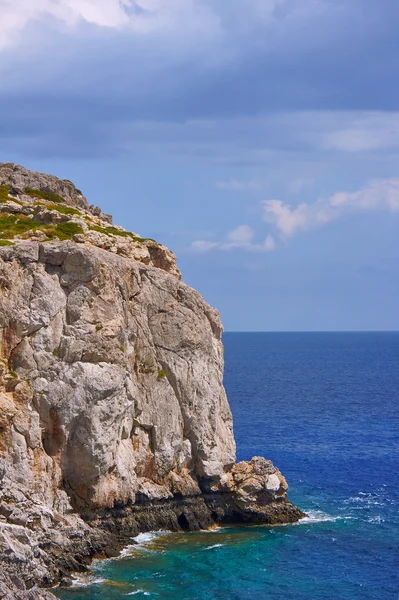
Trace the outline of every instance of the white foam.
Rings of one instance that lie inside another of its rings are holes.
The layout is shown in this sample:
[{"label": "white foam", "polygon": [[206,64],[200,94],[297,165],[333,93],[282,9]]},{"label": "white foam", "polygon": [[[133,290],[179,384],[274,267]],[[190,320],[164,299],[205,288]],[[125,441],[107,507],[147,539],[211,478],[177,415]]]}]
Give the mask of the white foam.
[{"label": "white foam", "polygon": [[134,591],[127,594],[125,595],[131,596],[139,594],[143,594],[144,596],[148,596],[151,594],[148,592],[143,591],[145,590],[140,589],[135,591]]},{"label": "white foam", "polygon": [[118,558],[124,558],[130,556],[135,549],[137,549],[137,546],[133,545],[127,545],[120,553],[120,554]]},{"label": "white foam", "polygon": [[216,544],[206,547],[205,550],[208,550],[216,548],[223,547],[224,544],[218,543],[220,544]]},{"label": "white foam", "polygon": [[366,506],[383,506],[387,504],[392,504],[392,501],[386,498],[383,498],[374,493],[358,492],[358,496],[352,496],[344,500],[344,504],[360,505],[351,507],[355,510],[363,509],[365,505]]},{"label": "white foam", "polygon": [[307,511],[308,516],[303,518],[298,521],[297,525],[302,524],[310,524],[320,522],[333,522],[344,519],[351,519],[354,517],[348,516],[333,516],[328,514],[321,511],[316,510],[312,511]]},{"label": "white foam", "polygon": [[162,531],[141,533],[136,536],[130,539],[135,543],[125,547],[120,553],[119,557],[122,558],[129,556],[136,550],[140,549],[144,549],[156,539],[165,535],[169,535],[172,532],[160,530]]},{"label": "white foam", "polygon": [[151,542],[155,539],[161,535],[169,533],[167,532],[163,532],[159,531],[157,532],[151,532],[141,533],[136,536],[132,538],[136,545],[145,545]]},{"label": "white foam", "polygon": [[377,515],[378,516],[368,518],[367,521],[370,523],[375,523],[380,524],[384,522],[385,521],[381,516]]},{"label": "white foam", "polygon": [[219,526],[213,526],[207,529],[201,529],[200,532],[203,533],[217,533],[226,528]]},{"label": "white foam", "polygon": [[72,586],[75,587],[85,587],[97,584],[101,584],[107,581],[103,578],[94,578],[79,576],[75,576],[72,580]]}]

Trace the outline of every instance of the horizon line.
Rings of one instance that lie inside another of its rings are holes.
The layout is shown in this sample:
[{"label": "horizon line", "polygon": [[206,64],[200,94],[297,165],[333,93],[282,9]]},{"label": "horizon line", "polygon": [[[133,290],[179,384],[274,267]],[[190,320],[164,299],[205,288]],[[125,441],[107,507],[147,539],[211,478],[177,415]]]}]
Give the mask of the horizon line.
[{"label": "horizon line", "polygon": [[399,333],[399,329],[386,330],[382,329],[372,329],[368,330],[224,330],[223,333],[254,333],[258,334],[263,333]]}]

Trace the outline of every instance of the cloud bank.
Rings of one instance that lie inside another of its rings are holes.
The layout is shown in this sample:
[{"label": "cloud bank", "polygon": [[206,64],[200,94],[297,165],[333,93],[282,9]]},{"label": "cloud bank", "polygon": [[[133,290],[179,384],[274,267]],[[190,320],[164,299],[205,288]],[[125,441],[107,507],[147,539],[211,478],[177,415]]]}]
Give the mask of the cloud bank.
[{"label": "cloud bank", "polygon": [[270,251],[276,248],[276,233],[283,239],[288,239],[301,232],[325,226],[334,221],[355,216],[360,213],[378,211],[382,211],[399,214],[399,179],[373,180],[362,189],[355,192],[338,192],[326,199],[320,199],[312,203],[301,203],[296,206],[292,206],[280,200],[266,200],[261,203],[263,221],[273,226],[275,231],[267,233],[263,243],[254,243],[255,230],[245,224],[228,233],[225,241],[206,241],[202,240],[193,242],[192,249],[202,252],[207,252],[213,250],[229,250],[244,249],[252,251]]},{"label": "cloud bank", "polygon": [[[264,160],[265,151],[279,147],[291,152],[294,147],[319,147],[326,152],[358,152],[398,147],[397,118],[393,113],[399,107],[399,86],[392,78],[392,60],[399,52],[397,25],[399,21],[399,4],[393,0],[384,0],[384,12],[374,0],[236,0],[229,2],[213,0],[0,0],[0,133],[11,150],[34,154],[66,156],[77,148],[81,155],[122,154],[128,144],[147,142],[169,143],[184,130],[185,137],[190,137],[194,146],[207,142],[218,153],[219,134],[233,156],[244,146],[249,161]],[[364,60],[365,53],[374,60]]]},{"label": "cloud bank", "polygon": [[387,180],[379,180],[370,182],[365,188],[356,192],[338,192],[327,199],[321,199],[313,203],[302,203],[295,207],[286,204],[280,200],[267,200],[262,202],[263,210],[263,220],[268,223],[273,224],[283,237],[290,237],[299,232],[326,225],[331,222],[359,212],[381,210],[399,214],[399,179],[389,179]]}]

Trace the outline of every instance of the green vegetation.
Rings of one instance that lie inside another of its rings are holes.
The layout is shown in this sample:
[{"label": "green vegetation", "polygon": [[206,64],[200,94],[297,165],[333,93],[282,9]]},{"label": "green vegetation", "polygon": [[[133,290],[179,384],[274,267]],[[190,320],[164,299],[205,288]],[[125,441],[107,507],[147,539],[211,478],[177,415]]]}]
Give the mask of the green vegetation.
[{"label": "green vegetation", "polygon": [[95,225],[89,225],[89,229],[108,235],[114,235],[124,237],[128,237],[136,242],[155,241],[150,238],[142,238],[134,235],[133,233],[121,230],[115,227],[109,226],[111,227],[102,227]]},{"label": "green vegetation", "polygon": [[62,197],[57,194],[53,192],[48,191],[44,191],[37,189],[26,187],[24,191],[28,195],[35,198],[39,198],[56,203],[63,203],[66,201]]},{"label": "green vegetation", "polygon": [[10,199],[9,198],[10,185],[0,185],[0,202],[6,202]]},{"label": "green vegetation", "polygon": [[99,324],[97,324],[95,328],[97,332],[103,329],[103,326]]},{"label": "green vegetation", "polygon": [[157,380],[158,381],[160,381],[166,378],[166,374],[164,370],[162,369],[158,369]]},{"label": "green vegetation", "polygon": [[45,205],[48,210],[55,211],[65,215],[71,215],[75,214],[77,215],[81,215],[81,212],[77,209],[67,206],[63,205],[59,205],[52,204],[48,205]]},{"label": "green vegetation", "polygon": [[137,353],[136,357],[135,368],[138,372],[146,374],[153,374],[155,373],[154,366],[154,361],[152,357],[150,356],[147,358],[142,359]]},{"label": "green vegetation", "polygon": [[40,223],[29,218],[24,215],[12,215],[8,213],[0,213],[0,238],[5,239],[12,239],[15,235],[20,235],[32,229],[40,228]]},{"label": "green vegetation", "polygon": [[8,240],[2,239],[0,239],[0,247],[3,246],[13,246],[14,244],[14,243]]},{"label": "green vegetation", "polygon": [[95,225],[89,225],[89,229],[92,230],[108,235],[110,234],[125,237],[129,237],[133,236],[129,232],[123,231],[111,226],[109,227],[102,227]]},{"label": "green vegetation", "polygon": [[78,234],[83,234],[84,232],[81,226],[76,223],[72,222],[63,223],[59,224],[56,228],[56,234],[60,240],[64,240],[71,239],[73,235]]},{"label": "green vegetation", "polygon": [[151,241],[157,243],[154,239],[150,238],[144,238],[137,236],[135,236],[131,233],[129,233],[130,236],[133,241],[136,242],[143,243],[141,242]]},{"label": "green vegetation", "polygon": [[20,205],[24,204],[15,198],[9,196],[10,191],[11,187],[10,185],[0,185],[0,203],[3,203],[11,201]]},{"label": "green vegetation", "polygon": [[[0,213],[0,240],[9,240],[18,235],[22,235],[32,230],[38,230],[43,232],[51,239],[57,237],[61,240],[67,240],[72,239],[73,235],[84,233],[81,226],[73,222],[62,223],[56,226],[51,224],[42,224],[21,214],[13,215],[6,213]],[[10,245],[3,242],[3,245]]]}]

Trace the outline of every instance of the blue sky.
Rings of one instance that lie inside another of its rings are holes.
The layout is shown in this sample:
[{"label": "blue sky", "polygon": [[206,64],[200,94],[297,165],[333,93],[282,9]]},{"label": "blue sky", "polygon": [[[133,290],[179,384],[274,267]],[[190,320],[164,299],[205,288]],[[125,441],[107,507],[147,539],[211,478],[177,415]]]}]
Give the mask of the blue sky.
[{"label": "blue sky", "polygon": [[175,251],[186,282],[199,290],[209,302],[219,308],[227,330],[350,330],[399,329],[399,36],[399,2],[393,0],[67,0],[0,0],[0,160],[17,162],[73,180],[89,199],[114,215],[114,221],[142,235],[157,238]]}]

